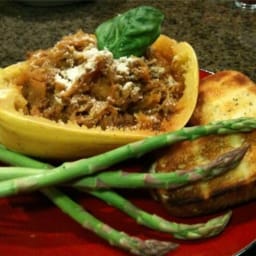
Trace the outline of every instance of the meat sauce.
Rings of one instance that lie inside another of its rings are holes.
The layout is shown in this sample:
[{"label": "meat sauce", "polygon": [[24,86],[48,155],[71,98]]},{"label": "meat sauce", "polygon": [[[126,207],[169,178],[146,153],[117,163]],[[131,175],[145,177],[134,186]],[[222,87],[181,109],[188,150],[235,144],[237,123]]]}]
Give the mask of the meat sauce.
[{"label": "meat sauce", "polygon": [[28,54],[27,62],[28,68],[17,81],[23,95],[27,102],[26,107],[22,110],[26,115],[39,116],[58,122],[66,123],[70,122],[90,128],[100,127],[104,130],[114,128],[142,129],[161,131],[161,122],[169,117],[175,109],[176,102],[183,96],[184,84],[182,80],[182,74],[175,75],[169,61],[156,55],[150,48],[143,57],[130,56],[114,59],[112,53],[106,49],[98,50],[95,36],[79,31],[74,34],[66,36],[53,47],[45,50],[39,50]]}]

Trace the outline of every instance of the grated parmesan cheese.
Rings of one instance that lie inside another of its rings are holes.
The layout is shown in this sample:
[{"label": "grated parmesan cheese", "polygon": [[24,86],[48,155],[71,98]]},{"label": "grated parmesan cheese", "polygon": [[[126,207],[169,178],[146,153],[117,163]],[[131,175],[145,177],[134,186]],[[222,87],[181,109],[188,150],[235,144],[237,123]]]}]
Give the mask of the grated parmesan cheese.
[{"label": "grated parmesan cheese", "polygon": [[88,49],[84,49],[82,52],[74,51],[74,55],[76,55],[76,57],[82,57],[84,58],[84,62],[82,64],[62,70],[59,71],[55,76],[55,81],[65,86],[65,89],[68,90],[71,88],[80,77],[88,72],[91,72],[95,70],[97,66],[97,59],[100,57],[106,57],[109,59],[113,59],[113,56],[111,52],[107,50],[98,50],[95,46]]}]

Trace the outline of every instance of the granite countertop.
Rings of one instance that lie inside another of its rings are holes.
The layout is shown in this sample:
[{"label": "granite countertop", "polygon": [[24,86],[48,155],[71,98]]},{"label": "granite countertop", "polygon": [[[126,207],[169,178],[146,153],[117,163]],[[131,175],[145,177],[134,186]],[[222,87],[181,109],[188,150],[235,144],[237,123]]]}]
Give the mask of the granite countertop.
[{"label": "granite countertop", "polygon": [[228,69],[240,70],[256,81],[256,12],[241,10],[235,7],[232,0],[188,0],[184,1],[148,0],[102,0],[78,1],[73,4],[60,6],[42,7],[29,6],[13,0],[1,0],[0,5],[0,67],[4,67],[11,64],[24,59],[27,52],[33,50],[40,48],[46,48],[51,46],[63,36],[81,29],[92,33],[99,24],[107,19],[138,5],[150,5],[159,8],[165,15],[165,20],[163,25],[162,32],[180,41],[188,41],[194,48],[197,54],[201,68],[213,71]]}]

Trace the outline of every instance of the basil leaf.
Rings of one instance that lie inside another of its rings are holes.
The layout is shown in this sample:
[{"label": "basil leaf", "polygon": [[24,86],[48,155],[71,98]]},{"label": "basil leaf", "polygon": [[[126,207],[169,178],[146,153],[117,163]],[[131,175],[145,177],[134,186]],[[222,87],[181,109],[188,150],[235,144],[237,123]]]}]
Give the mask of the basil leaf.
[{"label": "basil leaf", "polygon": [[114,58],[118,58],[124,56],[128,56],[133,55],[138,56],[142,56],[145,52],[148,46],[152,44],[157,38],[160,34],[161,30],[161,25],[163,21],[164,17],[160,10],[149,6],[139,6],[141,7],[134,8],[107,21],[98,26],[95,33],[97,38],[98,48],[101,50],[105,48],[112,52]]}]

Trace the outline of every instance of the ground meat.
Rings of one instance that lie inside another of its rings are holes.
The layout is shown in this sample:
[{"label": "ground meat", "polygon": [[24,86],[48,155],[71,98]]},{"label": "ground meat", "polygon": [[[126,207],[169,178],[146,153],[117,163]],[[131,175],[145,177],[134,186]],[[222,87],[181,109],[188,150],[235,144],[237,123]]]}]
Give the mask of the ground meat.
[{"label": "ground meat", "polygon": [[19,79],[22,94],[27,101],[26,108],[22,110],[25,114],[41,116],[52,120],[64,122],[73,122],[81,126],[87,126],[88,128],[99,127],[106,129],[113,127],[121,128],[140,129],[161,130],[161,121],[168,118],[174,110],[176,103],[182,95],[184,89],[182,81],[178,81],[173,75],[169,63],[165,60],[157,59],[153,52],[149,52],[143,57],[122,57],[114,60],[112,53],[107,50],[98,50],[95,36],[79,31],[75,34],[66,36],[53,47],[49,49],[37,51],[29,54],[27,60],[29,67],[22,79]]}]

